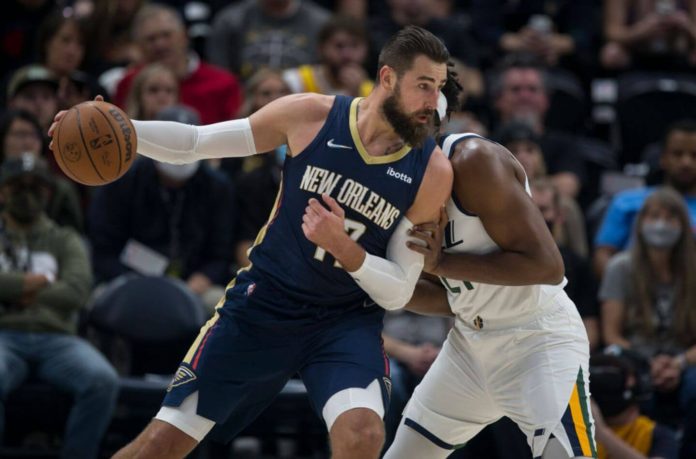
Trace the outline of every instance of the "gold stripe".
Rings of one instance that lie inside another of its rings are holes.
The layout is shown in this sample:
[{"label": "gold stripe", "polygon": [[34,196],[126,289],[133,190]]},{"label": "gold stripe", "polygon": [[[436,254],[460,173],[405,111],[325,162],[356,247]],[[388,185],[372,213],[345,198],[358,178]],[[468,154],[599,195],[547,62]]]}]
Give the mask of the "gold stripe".
[{"label": "gold stripe", "polygon": [[359,102],[363,98],[355,98],[351,104],[349,116],[349,125],[352,138],[361,157],[366,164],[384,164],[397,161],[404,157],[411,149],[411,146],[407,144],[399,150],[388,155],[378,156],[373,156],[369,155],[360,138],[357,125],[357,110]]},{"label": "gold stripe", "polygon": [[213,317],[205,324],[204,324],[199,333],[199,334],[189,349],[183,360],[184,363],[191,364],[191,362],[194,357],[203,338],[209,329],[216,323],[219,318],[218,312],[216,311]]},{"label": "gold stripe", "polygon": [[571,414],[577,437],[584,456],[592,457],[591,445],[591,441],[588,437],[588,430],[585,424],[579,398],[577,384],[574,385],[569,403]]},{"label": "gold stripe", "polygon": [[261,243],[265,237],[268,227],[275,216],[278,210],[283,189],[283,179],[281,179],[278,192],[275,201],[268,218],[267,221],[258,233],[253,245],[249,249],[248,253]]}]

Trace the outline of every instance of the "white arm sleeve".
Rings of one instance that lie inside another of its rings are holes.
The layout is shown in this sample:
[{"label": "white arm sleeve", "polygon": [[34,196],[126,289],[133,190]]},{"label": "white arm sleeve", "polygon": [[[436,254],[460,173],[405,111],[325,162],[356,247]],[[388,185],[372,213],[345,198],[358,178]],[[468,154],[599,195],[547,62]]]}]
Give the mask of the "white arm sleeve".
[{"label": "white arm sleeve", "polygon": [[190,163],[201,159],[250,156],[257,153],[248,117],[204,126],[195,126],[169,121],[143,121],[133,120],[138,142],[138,153],[159,161],[176,164]]},{"label": "white arm sleeve", "polygon": [[408,232],[414,225],[405,217],[400,220],[390,239],[387,249],[387,260],[367,253],[364,262],[357,271],[349,273],[358,284],[371,298],[375,303],[388,310],[395,310],[405,306],[412,296],[424,265],[424,258],[422,254],[410,250],[406,245],[407,240],[417,241],[417,239],[408,237]]}]

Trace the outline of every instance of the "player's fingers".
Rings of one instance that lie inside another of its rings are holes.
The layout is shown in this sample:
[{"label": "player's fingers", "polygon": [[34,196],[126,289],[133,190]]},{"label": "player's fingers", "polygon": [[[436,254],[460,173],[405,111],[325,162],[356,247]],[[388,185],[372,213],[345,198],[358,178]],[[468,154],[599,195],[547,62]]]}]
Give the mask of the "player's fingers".
[{"label": "player's fingers", "polygon": [[97,101],[104,101],[104,97],[101,95],[96,95],[94,100]]},{"label": "player's fingers", "polygon": [[407,247],[411,250],[424,255],[428,255],[432,252],[426,247],[424,247],[418,244],[417,244],[410,241],[406,242]]},{"label": "player's fingers", "polygon": [[52,152],[53,151],[54,143],[52,139],[49,144],[49,148]]},{"label": "player's fingers", "polygon": [[431,232],[423,231],[412,230],[410,234],[412,236],[425,242],[430,245],[434,242],[433,239],[432,234]]},{"label": "player's fingers", "polygon": [[309,205],[305,208],[305,215],[308,215],[314,217],[318,217],[319,215],[315,209]]},{"label": "player's fingers", "polygon": [[429,232],[433,233],[439,231],[440,227],[438,223],[433,222],[429,222],[427,223],[421,224],[414,227],[414,230],[424,232]]},{"label": "player's fingers", "polygon": [[325,193],[323,193],[322,196],[323,201],[328,205],[332,212],[342,218],[344,217],[345,213],[341,207],[332,197]]},{"label": "player's fingers", "polygon": [[328,210],[321,205],[317,199],[313,198],[311,198],[308,203],[311,208],[315,211],[315,213],[321,216],[325,215],[329,213]]}]

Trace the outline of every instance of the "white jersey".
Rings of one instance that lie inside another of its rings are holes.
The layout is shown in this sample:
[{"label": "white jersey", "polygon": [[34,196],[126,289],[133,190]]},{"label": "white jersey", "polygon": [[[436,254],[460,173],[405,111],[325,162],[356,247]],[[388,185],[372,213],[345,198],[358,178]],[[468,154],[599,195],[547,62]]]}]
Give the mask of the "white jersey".
[{"label": "white jersey", "polygon": [[[567,282],[565,279],[557,285],[504,286],[442,278],[441,281],[447,290],[449,303],[452,310],[466,325],[476,328],[499,328],[529,321],[530,317],[540,314],[548,306],[552,306],[554,298],[560,294],[564,295],[563,288]],[[460,253],[483,254],[499,250],[498,246],[489,236],[479,218],[469,213],[459,205],[453,192],[447,204],[447,210],[449,221],[445,230],[444,253]],[[445,137],[442,147],[443,152],[450,157],[458,143],[474,137],[482,138],[474,134],[455,134]],[[527,192],[531,195],[528,181],[525,185]]]}]

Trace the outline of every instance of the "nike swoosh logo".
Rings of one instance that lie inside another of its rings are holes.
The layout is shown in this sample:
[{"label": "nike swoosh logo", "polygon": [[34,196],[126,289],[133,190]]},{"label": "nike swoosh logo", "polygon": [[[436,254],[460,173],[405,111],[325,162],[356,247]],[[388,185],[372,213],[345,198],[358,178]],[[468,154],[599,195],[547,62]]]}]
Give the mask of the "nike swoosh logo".
[{"label": "nike swoosh logo", "polygon": [[335,148],[352,149],[352,147],[346,145],[338,144],[334,143],[334,139],[332,138],[327,142],[327,146],[331,148]]}]

